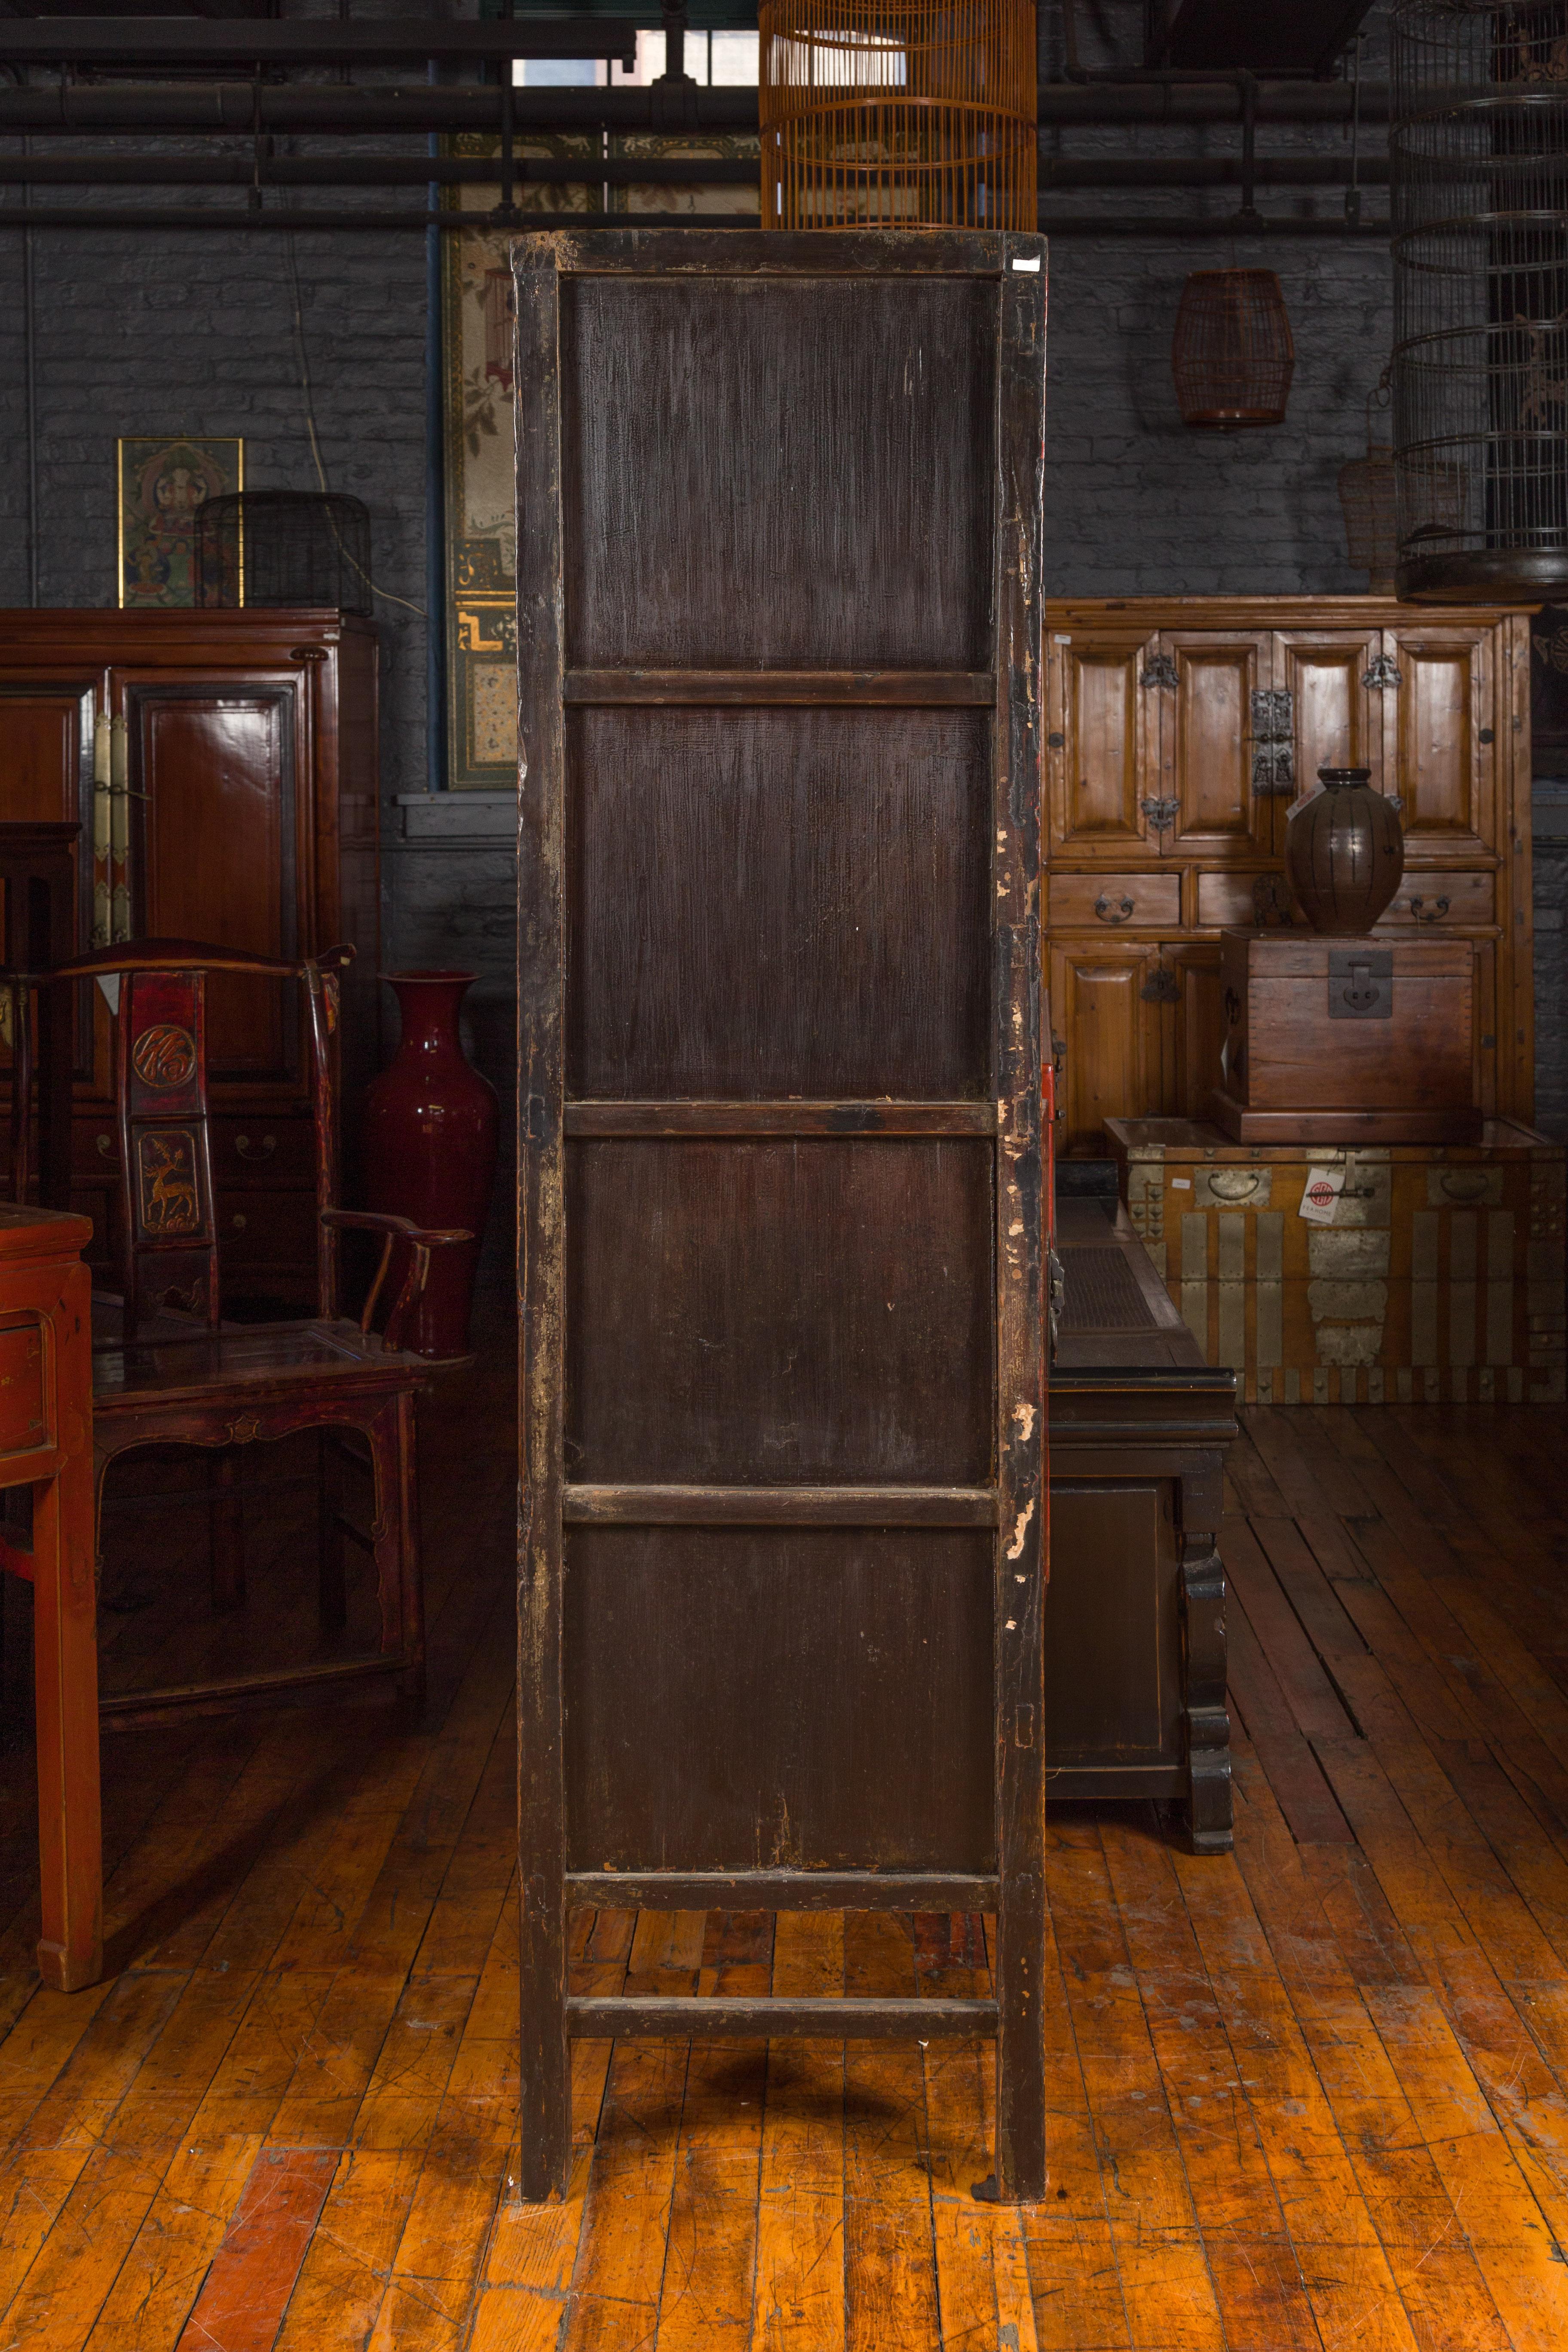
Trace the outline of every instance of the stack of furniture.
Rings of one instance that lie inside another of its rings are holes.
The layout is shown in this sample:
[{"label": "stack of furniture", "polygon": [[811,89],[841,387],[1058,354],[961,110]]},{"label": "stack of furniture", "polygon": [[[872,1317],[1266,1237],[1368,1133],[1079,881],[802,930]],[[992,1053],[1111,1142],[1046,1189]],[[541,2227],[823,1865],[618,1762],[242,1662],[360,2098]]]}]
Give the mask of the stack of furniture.
[{"label": "stack of furniture", "polygon": [[[341,1076],[351,1135],[360,1092],[378,1065],[377,641],[371,624],[330,611],[13,611],[0,612],[0,718],[7,819],[79,828],[75,872],[76,946],[97,949],[148,937],[207,940],[262,958],[295,962],[349,938],[360,955],[344,985]],[[316,1252],[309,1042],[304,1001],[289,982],[250,988],[219,978],[208,1005],[216,1215],[227,1297],[307,1309],[315,1297]],[[89,1263],[102,1281],[122,1256],[110,1014],[100,991],[77,989],[69,1204],[92,1220]],[[8,945],[5,959],[16,967],[45,961]]]},{"label": "stack of furniture", "polygon": [[1229,927],[1276,929],[1293,912],[1283,870],[1287,809],[1322,767],[1369,767],[1378,788],[1399,798],[1407,861],[1404,885],[1373,936],[1379,944],[1426,936],[1474,944],[1476,1100],[1486,1117],[1529,1122],[1533,1100],[1529,704],[1531,652],[1527,608],[1416,610],[1385,598],[1232,598],[1079,600],[1047,605],[1047,977],[1058,1066],[1059,1152],[1102,1154],[1108,1118],[1207,1118],[1226,1028],[1220,935]]}]

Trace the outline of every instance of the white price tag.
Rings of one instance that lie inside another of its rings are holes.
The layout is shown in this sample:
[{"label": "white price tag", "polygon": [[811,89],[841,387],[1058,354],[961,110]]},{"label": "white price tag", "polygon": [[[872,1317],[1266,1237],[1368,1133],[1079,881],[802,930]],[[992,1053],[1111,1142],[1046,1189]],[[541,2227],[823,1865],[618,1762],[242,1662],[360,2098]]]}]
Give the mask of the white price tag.
[{"label": "white price tag", "polygon": [[1345,1168],[1310,1167],[1299,1211],[1300,1218],[1319,1224],[1331,1225],[1335,1223],[1345,1180]]}]

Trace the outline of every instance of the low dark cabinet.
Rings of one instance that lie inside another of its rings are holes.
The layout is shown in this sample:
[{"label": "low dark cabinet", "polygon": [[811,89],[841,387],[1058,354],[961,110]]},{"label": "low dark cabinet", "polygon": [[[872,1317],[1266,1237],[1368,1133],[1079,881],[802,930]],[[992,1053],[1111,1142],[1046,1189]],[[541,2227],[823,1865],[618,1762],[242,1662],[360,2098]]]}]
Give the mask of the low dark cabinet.
[{"label": "low dark cabinet", "polygon": [[1226,1852],[1232,1843],[1222,1562],[1218,1546],[1225,1453],[1237,1433],[1234,1373],[1205,1364],[1124,1216],[1110,1217],[1092,1202],[1066,1204],[1058,1241],[1067,1278],[1063,1328],[1050,1383],[1051,1578],[1047,1602],[1047,1800],[1153,1797],[1183,1805],[1195,1852]]}]

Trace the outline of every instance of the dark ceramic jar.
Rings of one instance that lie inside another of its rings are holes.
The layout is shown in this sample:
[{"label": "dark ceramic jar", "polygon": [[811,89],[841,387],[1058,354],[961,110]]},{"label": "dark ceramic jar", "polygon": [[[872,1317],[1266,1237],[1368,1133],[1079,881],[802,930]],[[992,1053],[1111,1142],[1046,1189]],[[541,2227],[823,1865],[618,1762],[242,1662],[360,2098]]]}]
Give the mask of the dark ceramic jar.
[{"label": "dark ceramic jar", "polygon": [[[363,1154],[367,1205],[377,1212],[405,1215],[426,1228],[467,1230],[474,1240],[433,1250],[426,1285],[406,1347],[433,1360],[455,1360],[467,1352],[469,1311],[498,1154],[498,1105],[495,1090],[466,1058],[458,1032],[460,1003],[475,975],[462,971],[417,971],[388,975],[402,1014],[402,1038],[395,1059],[367,1089],[363,1117]],[[400,1282],[405,1266],[399,1246],[392,1272]]]},{"label": "dark ceramic jar", "polygon": [[1320,769],[1322,792],[1297,807],[1289,816],[1285,859],[1293,891],[1314,930],[1323,934],[1352,937],[1368,932],[1395,897],[1404,873],[1403,831],[1396,803],[1372,787],[1369,769]]}]

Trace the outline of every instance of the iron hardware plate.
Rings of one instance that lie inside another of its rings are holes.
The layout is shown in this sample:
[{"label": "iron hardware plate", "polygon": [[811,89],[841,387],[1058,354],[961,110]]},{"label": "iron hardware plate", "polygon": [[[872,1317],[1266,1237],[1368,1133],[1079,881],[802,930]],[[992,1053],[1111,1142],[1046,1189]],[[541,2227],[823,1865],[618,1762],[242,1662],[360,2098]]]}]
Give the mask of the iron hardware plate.
[{"label": "iron hardware plate", "polygon": [[1251,782],[1254,797],[1293,797],[1295,791],[1293,748],[1289,742],[1279,743],[1256,744],[1253,754]]},{"label": "iron hardware plate", "polygon": [[1393,950],[1353,948],[1329,950],[1328,1013],[1330,1020],[1385,1020],[1393,1018]]},{"label": "iron hardware plate", "polygon": [[1402,674],[1393,656],[1385,653],[1381,653],[1373,658],[1362,678],[1363,688],[1383,691],[1399,688],[1403,683]]},{"label": "iron hardware plate", "polygon": [[1179,813],[1179,802],[1174,798],[1152,798],[1142,801],[1140,804],[1142,813],[1149,823],[1157,832],[1163,832],[1173,824]]},{"label": "iron hardware plate", "polygon": [[1148,659],[1140,675],[1140,684],[1145,688],[1176,688],[1179,684],[1179,674],[1174,661],[1169,655],[1158,654]]},{"label": "iron hardware plate", "polygon": [[1251,773],[1252,788],[1255,797],[1289,797],[1294,795],[1293,694],[1289,688],[1255,689],[1249,698],[1254,746]]}]

